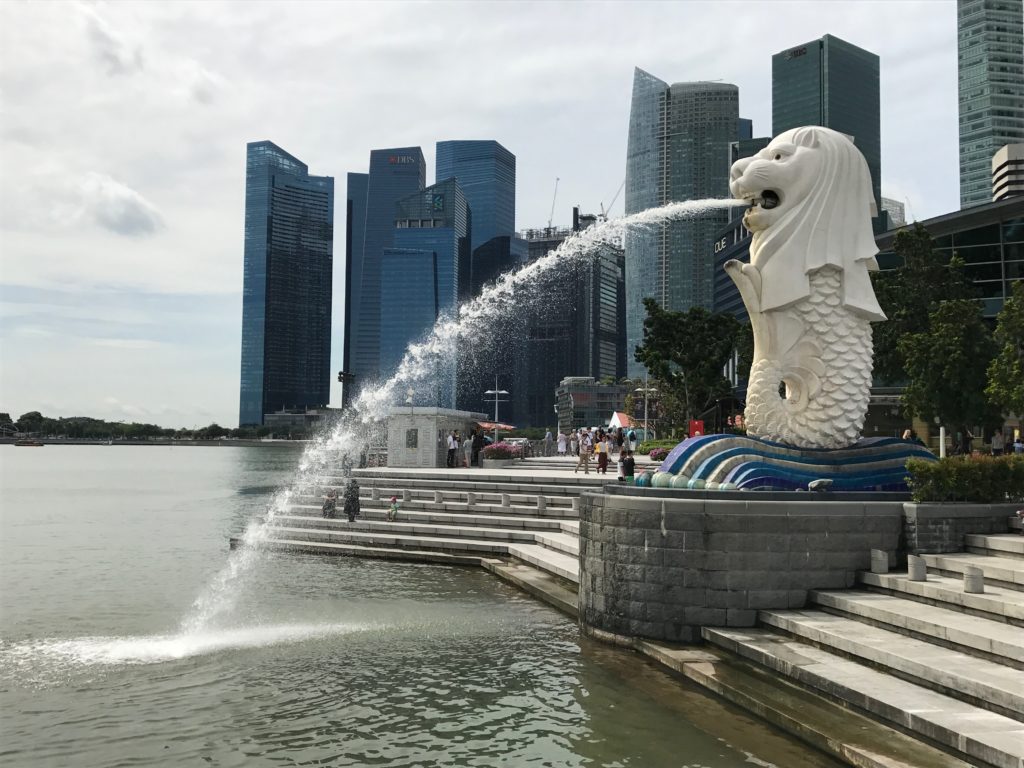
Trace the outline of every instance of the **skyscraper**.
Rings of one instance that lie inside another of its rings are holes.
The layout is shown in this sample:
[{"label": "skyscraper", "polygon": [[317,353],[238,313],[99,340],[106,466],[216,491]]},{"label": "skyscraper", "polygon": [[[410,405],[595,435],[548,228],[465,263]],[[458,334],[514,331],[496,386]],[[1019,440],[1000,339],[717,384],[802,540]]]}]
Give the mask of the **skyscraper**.
[{"label": "skyscraper", "polygon": [[[772,57],[772,134],[776,136],[786,130],[807,125],[817,125],[827,127],[853,137],[856,146],[865,157],[871,175],[876,206],[881,211],[880,134],[880,81],[878,56],[831,35],[779,52]],[[883,215],[875,219],[876,232],[886,229]]]},{"label": "skyscraper", "polygon": [[352,275],[352,288],[345,291],[352,304],[346,311],[346,350],[347,370],[355,376],[353,389],[357,390],[380,377],[381,261],[384,249],[393,243],[395,206],[399,199],[423,190],[425,183],[425,162],[419,146],[376,150],[371,151],[369,173],[349,175],[349,196],[354,214],[361,208],[366,212],[361,227],[356,223],[352,229],[352,249],[347,255],[346,273]]},{"label": "skyscraper", "polygon": [[[675,201],[728,196],[729,144],[750,133],[748,125],[741,126],[738,111],[738,87],[727,83],[704,82],[668,84],[637,67],[634,76],[627,151],[625,213],[630,214]],[[684,311],[695,306],[711,307],[713,299],[713,279],[710,246],[712,235],[727,222],[728,214],[724,209],[641,232],[629,232],[626,238],[626,352],[629,375],[640,375],[642,368],[634,359],[634,350],[643,340],[644,297],[653,297],[666,309]]]},{"label": "skyscraper", "polygon": [[1004,145],[1024,141],[1024,12],[1021,0],[957,0],[958,31],[958,79],[960,196],[962,208],[989,202],[992,198],[991,172],[993,155]]},{"label": "skyscraper", "polygon": [[[383,249],[380,330],[380,370],[384,378],[393,375],[409,343],[417,340],[430,330],[440,315],[455,313],[458,305],[460,264],[468,260],[470,236],[469,227],[469,211],[464,194],[455,179],[450,179],[398,200],[395,207],[393,244]],[[416,403],[450,408],[455,406],[455,360],[436,373],[437,390],[429,393],[417,393]]]},{"label": "skyscraper", "polygon": [[515,229],[516,157],[496,140],[455,140],[436,142],[436,183],[455,177],[464,193],[472,213],[472,233],[471,252],[495,237],[514,235]]},{"label": "skyscraper", "polygon": [[[364,231],[366,216],[367,190],[369,175],[364,173],[347,173],[345,292],[343,362],[343,371],[351,373],[353,362],[353,335],[352,331],[355,326],[355,318],[359,317],[359,301],[360,293],[357,287],[362,285],[362,256],[364,244]],[[357,387],[353,382],[344,382],[342,394],[342,407],[346,406],[354,395]]]},{"label": "skyscraper", "polygon": [[310,176],[306,165],[270,141],[247,144],[242,340],[239,424],[263,424],[263,414],[284,410],[322,407],[329,402],[334,178]]}]

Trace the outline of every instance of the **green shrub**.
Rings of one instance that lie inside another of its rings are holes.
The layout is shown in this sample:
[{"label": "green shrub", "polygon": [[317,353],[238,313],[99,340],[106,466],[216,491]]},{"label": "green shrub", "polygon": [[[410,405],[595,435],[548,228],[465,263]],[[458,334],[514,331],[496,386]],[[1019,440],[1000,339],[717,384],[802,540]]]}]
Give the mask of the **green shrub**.
[{"label": "green shrub", "polygon": [[1024,456],[1012,455],[1002,457],[982,456],[960,457],[947,457],[936,462],[913,458],[907,462],[908,482],[914,500],[918,502],[952,502],[995,503],[1009,501],[1024,501]]},{"label": "green shrub", "polygon": [[670,451],[682,441],[678,439],[667,439],[663,440],[656,440],[644,441],[639,444],[637,448],[636,453],[647,455],[655,448],[664,448]]}]

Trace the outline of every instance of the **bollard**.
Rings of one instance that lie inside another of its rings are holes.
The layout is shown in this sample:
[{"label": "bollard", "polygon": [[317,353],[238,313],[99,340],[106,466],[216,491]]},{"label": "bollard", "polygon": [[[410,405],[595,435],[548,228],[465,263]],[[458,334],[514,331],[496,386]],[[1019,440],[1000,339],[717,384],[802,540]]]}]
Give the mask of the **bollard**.
[{"label": "bollard", "polygon": [[380,489],[375,486],[371,488],[371,500],[379,500],[380,496]]},{"label": "bollard", "polygon": [[410,502],[412,499],[411,491],[407,489],[402,491],[402,497],[404,502]]},{"label": "bollard", "polygon": [[885,550],[871,549],[871,572],[877,574],[887,574],[889,571],[889,561],[888,554]]},{"label": "bollard", "polygon": [[511,505],[511,498],[509,494],[503,493],[501,496],[501,506],[508,509]]},{"label": "bollard", "polygon": [[434,503],[438,504],[442,503],[443,499],[442,492],[438,490],[434,490]]},{"label": "bollard", "polygon": [[964,566],[964,592],[971,594],[980,594],[984,593],[984,576],[981,568],[973,566]]},{"label": "bollard", "polygon": [[539,513],[543,513],[546,509],[547,504],[546,503],[546,497],[542,496],[537,496],[537,508]]},{"label": "bollard", "polygon": [[476,500],[476,492],[467,492],[467,498],[466,502],[467,508],[471,508],[475,506]]},{"label": "bollard", "polygon": [[908,555],[908,570],[909,580],[915,582],[923,582],[927,580],[927,566],[924,558],[912,555]]}]

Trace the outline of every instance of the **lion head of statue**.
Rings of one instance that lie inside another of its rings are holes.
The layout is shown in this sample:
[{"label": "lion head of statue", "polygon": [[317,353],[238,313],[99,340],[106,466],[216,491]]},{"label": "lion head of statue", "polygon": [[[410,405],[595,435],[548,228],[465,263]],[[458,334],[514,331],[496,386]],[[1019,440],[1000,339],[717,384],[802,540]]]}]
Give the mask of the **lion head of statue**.
[{"label": "lion head of statue", "polygon": [[789,130],[774,138],[769,145],[754,156],[737,161],[731,168],[730,189],[734,197],[752,202],[743,223],[752,233],[751,262],[761,273],[761,311],[785,308],[810,294],[809,276],[813,271],[832,264],[843,272],[844,304],[872,320],[886,319],[875,299],[867,271],[877,269],[875,241],[870,219],[876,212],[870,174],[865,159],[847,136],[826,127],[810,126]]}]

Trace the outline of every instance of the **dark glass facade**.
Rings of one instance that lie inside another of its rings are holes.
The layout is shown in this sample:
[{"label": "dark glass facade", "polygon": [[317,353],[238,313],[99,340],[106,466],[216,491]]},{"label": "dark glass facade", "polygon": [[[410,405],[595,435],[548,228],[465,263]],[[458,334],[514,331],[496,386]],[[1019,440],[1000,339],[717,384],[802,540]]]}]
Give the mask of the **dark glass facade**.
[{"label": "dark glass facade", "polygon": [[[537,427],[552,426],[554,417],[555,391],[561,380],[568,376],[618,379],[624,376],[626,367],[625,330],[625,262],[623,249],[609,246],[584,263],[569,267],[536,287],[544,299],[525,321],[524,339],[516,360],[512,402],[518,425]],[[562,243],[572,229],[526,231],[530,261],[543,257]],[[574,210],[574,227],[584,229],[595,222],[596,216],[580,217]]]},{"label": "dark glass facade", "polygon": [[310,176],[306,165],[270,141],[247,144],[242,341],[239,424],[263,424],[264,414],[284,410],[313,409],[325,406],[329,402],[333,237],[333,177]]},{"label": "dark glass facade", "polygon": [[[780,52],[772,57],[772,134],[777,135],[790,129],[807,125],[819,125],[853,136],[856,145],[866,159],[871,175],[876,206],[881,210],[880,76],[878,56],[833,36],[827,34],[821,38]],[[883,215],[875,219],[876,233],[885,230]]]},{"label": "dark glass facade", "polygon": [[555,393],[557,421],[559,430],[567,433],[572,430],[584,427],[596,427],[606,425],[614,412],[623,412],[625,405],[625,400],[632,390],[632,385],[610,384],[602,384],[589,377],[567,377],[560,382]]},{"label": "dark glass facade", "polygon": [[[751,134],[751,126],[738,116],[738,88],[732,84],[703,82],[667,84],[642,70],[635,69],[628,140],[625,208],[627,215],[674,201],[724,197],[728,195],[729,144]],[[626,347],[630,351],[642,342],[644,313],[642,298],[653,297],[667,309],[683,311],[695,306],[711,307],[713,300],[713,272],[707,252],[714,232],[728,220],[728,211],[715,211],[697,218],[676,222],[642,232],[629,232],[626,238]],[[641,376],[642,368],[629,353],[627,363],[630,375]]]},{"label": "dark glass facade", "polygon": [[1021,0],[957,0],[958,34],[959,164],[961,208],[986,203],[992,199],[991,164],[994,154],[1004,145],[1024,141],[1024,12]]},{"label": "dark glass facade", "polygon": [[[361,292],[356,288],[362,284],[362,256],[364,244],[364,230],[366,214],[367,191],[369,178],[368,174],[358,173],[347,173],[346,231],[346,261],[343,370],[351,373],[353,362],[353,330],[355,326],[355,318],[359,317],[359,300]],[[344,383],[342,393],[342,406],[348,405],[357,388],[354,383]]]},{"label": "dark glass facade", "polygon": [[[458,306],[460,268],[469,258],[470,229],[469,209],[460,185],[452,178],[397,201],[395,208],[393,245],[384,249],[381,287],[380,356],[381,375],[387,377],[393,375],[409,344],[423,337],[441,315],[454,314]],[[417,393],[416,404],[450,408],[455,406],[455,365],[452,361],[438,371],[435,380],[436,388],[429,393]]]},{"label": "dark glass facade", "polygon": [[381,263],[384,249],[393,245],[395,206],[400,199],[423,190],[425,185],[425,163],[420,147],[372,150],[366,185],[365,215],[362,227],[362,251],[357,251],[354,243],[347,271],[358,276],[348,294],[352,296],[353,310],[346,313],[352,323],[346,330],[350,352],[348,371],[355,375],[354,390],[380,378]]},{"label": "dark glass facade", "polygon": [[475,250],[495,237],[512,235],[515,231],[516,157],[496,140],[454,140],[436,142],[436,183],[454,177],[461,187],[472,212],[472,232],[471,251]]}]

